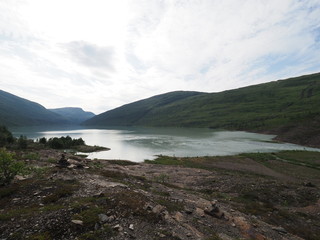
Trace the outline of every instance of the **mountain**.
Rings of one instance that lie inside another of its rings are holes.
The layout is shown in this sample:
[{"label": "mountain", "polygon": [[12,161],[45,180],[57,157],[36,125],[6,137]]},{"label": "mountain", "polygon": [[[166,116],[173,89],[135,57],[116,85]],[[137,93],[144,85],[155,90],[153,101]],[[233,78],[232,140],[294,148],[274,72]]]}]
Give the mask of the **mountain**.
[{"label": "mountain", "polygon": [[70,107],[66,107],[64,108],[48,109],[51,111],[64,117],[65,118],[69,121],[75,124],[78,124],[95,116],[95,114],[91,112],[87,112],[82,109],[83,108]]},{"label": "mountain", "polygon": [[158,125],[151,122],[146,123],[142,121],[149,116],[153,117],[154,111],[168,105],[178,102],[182,100],[193,96],[206,95],[206,93],[195,92],[189,91],[175,91],[177,92],[172,92],[155,96],[147,99],[142,100],[129,104],[123,106],[106,112],[96,116],[88,120],[83,123],[85,125],[94,125],[117,126],[121,126],[144,125]]},{"label": "mountain", "polygon": [[215,129],[245,130],[249,131],[270,133],[278,135],[278,139],[311,146],[320,146],[320,73],[319,73],[282,80],[216,93],[178,92],[171,92],[135,102],[106,112],[96,116],[84,122],[85,125],[116,126],[130,126],[134,125],[147,126],[194,127],[207,127]]},{"label": "mountain", "polygon": [[4,91],[0,90],[0,125],[13,126],[23,126],[42,125],[65,124],[69,123],[67,119],[62,116],[52,112],[46,109],[46,108],[39,104],[19,97]]}]

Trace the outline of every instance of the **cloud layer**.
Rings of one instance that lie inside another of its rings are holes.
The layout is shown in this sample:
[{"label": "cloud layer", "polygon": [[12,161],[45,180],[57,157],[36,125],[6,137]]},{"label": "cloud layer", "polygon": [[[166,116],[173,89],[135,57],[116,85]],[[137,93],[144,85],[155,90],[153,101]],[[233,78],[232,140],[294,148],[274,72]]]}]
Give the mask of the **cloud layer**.
[{"label": "cloud layer", "polygon": [[0,87],[4,90],[40,103],[49,108],[69,106],[79,106],[85,109],[99,113],[135,100],[174,90],[192,90],[214,92],[320,71],[320,2],[316,0],[300,1],[296,0],[268,1],[247,0],[243,1],[229,0],[224,1],[204,0],[185,1],[161,0],[113,1],[91,0],[48,1],[38,0],[2,0],[0,6]]}]

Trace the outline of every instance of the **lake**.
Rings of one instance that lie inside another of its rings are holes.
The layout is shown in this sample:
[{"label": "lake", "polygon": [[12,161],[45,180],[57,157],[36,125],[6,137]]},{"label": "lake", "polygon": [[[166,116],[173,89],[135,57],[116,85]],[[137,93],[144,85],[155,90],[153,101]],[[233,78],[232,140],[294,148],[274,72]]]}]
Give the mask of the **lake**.
[{"label": "lake", "polygon": [[320,151],[320,149],[310,148],[288,143],[276,143],[271,141],[274,136],[240,131],[217,131],[209,129],[169,128],[133,127],[107,128],[99,128],[99,129],[75,127],[54,128],[40,127],[22,127],[10,129],[16,137],[23,135],[33,139],[44,137],[49,138],[69,135],[73,138],[81,138],[89,145],[97,145],[110,148],[112,150],[93,153],[89,154],[89,158],[130,160],[140,162],[146,159],[154,159],[156,155],[165,155],[182,157],[185,156],[207,156],[230,155],[248,152],[271,152],[283,150],[307,150]]}]

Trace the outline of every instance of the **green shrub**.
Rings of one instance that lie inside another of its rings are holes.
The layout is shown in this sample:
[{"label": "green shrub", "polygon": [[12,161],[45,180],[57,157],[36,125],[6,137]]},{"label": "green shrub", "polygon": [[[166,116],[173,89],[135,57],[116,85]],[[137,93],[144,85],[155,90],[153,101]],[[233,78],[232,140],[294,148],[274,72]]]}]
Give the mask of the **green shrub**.
[{"label": "green shrub", "polygon": [[21,149],[26,149],[28,145],[28,141],[26,137],[27,136],[23,136],[21,135],[18,140],[18,148]]},{"label": "green shrub", "polygon": [[24,164],[22,162],[18,162],[13,158],[13,154],[12,154],[8,152],[4,149],[0,149],[0,186],[2,186],[10,184],[14,177],[18,174],[22,172],[24,168]]},{"label": "green shrub", "polygon": [[14,141],[14,137],[13,137],[11,132],[4,126],[0,126],[0,147],[3,147],[7,145],[8,144],[12,144]]},{"label": "green shrub", "polygon": [[66,149],[71,148],[77,146],[82,146],[86,144],[82,138],[77,139],[73,139],[69,136],[63,137],[65,136],[63,136],[59,138],[57,137],[51,138],[47,140],[45,138],[40,140],[42,141],[40,142],[46,142],[50,148],[57,149]]}]

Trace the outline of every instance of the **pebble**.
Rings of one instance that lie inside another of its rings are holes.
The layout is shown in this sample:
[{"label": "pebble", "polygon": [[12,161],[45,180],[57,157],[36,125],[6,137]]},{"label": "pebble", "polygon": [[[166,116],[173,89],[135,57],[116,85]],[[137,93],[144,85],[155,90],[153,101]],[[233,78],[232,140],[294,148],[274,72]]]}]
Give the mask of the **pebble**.
[{"label": "pebble", "polygon": [[77,225],[83,225],[83,221],[79,220],[72,220],[71,222]]},{"label": "pebble", "polygon": [[100,214],[98,215],[100,222],[104,223],[108,221],[108,219],[109,219],[107,215],[103,214]]},{"label": "pebble", "polygon": [[118,224],[114,226],[113,229],[119,231],[120,232],[124,229]]},{"label": "pebble", "polygon": [[129,229],[133,231],[134,230],[134,226],[135,225],[131,224],[129,225]]}]

